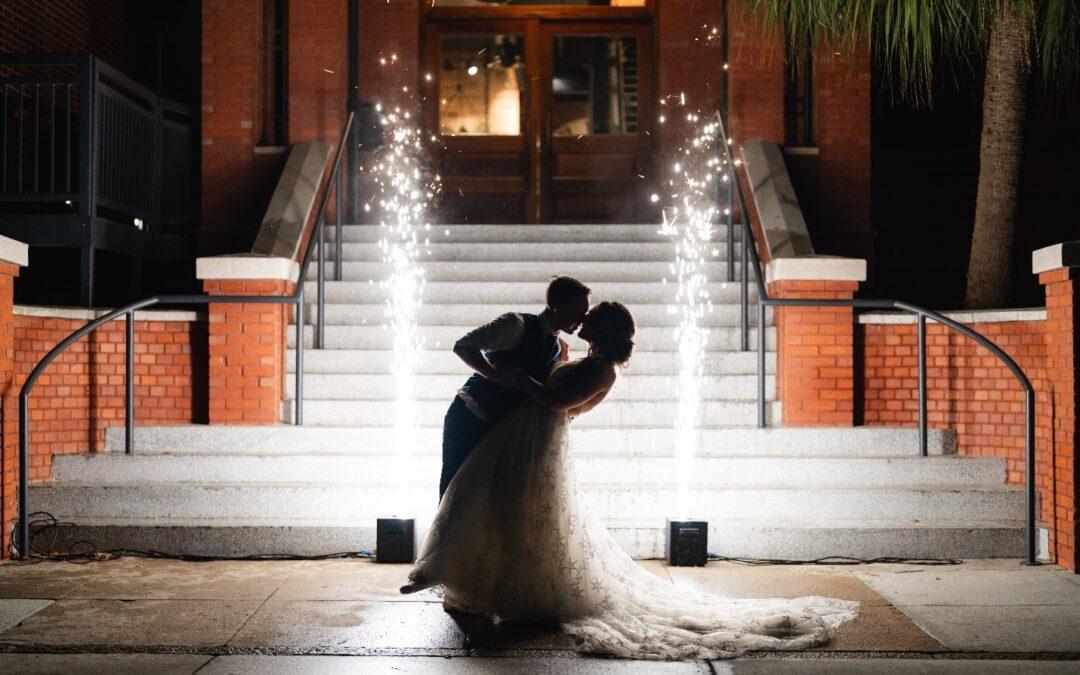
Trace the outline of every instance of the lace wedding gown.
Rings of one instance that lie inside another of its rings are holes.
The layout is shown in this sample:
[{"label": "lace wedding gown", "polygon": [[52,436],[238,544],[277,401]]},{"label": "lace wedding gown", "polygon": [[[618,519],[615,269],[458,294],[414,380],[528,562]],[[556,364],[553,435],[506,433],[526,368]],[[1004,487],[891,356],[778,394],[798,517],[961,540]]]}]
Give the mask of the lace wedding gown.
[{"label": "lace wedding gown", "polygon": [[[644,659],[707,659],[731,657],[748,650],[798,650],[826,643],[837,625],[856,616],[859,603],[820,597],[789,599],[735,599],[678,588],[645,571],[624,552],[578,494],[570,455],[569,426],[565,414],[551,413],[527,401],[505,418],[472,451],[448,488],[409,579],[427,585],[442,585],[447,605],[464,611],[494,615],[501,619],[554,620],[575,637],[580,650]],[[558,364],[551,377],[563,377],[577,362]]]}]

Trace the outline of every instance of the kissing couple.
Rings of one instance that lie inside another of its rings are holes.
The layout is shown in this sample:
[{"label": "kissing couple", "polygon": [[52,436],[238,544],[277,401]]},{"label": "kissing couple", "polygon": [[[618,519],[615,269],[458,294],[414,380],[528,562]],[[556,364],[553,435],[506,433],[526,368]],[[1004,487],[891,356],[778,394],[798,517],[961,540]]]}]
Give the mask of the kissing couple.
[{"label": "kissing couple", "polygon": [[[729,598],[675,587],[641,568],[616,542],[578,493],[571,455],[571,420],[600,404],[616,382],[619,370],[630,361],[636,322],[622,303],[605,301],[589,307],[590,288],[570,277],[554,277],[547,287],[546,306],[539,314],[507,313],[463,336],[453,350],[474,372],[456,395],[445,417],[439,508],[402,594],[441,586],[446,609],[491,616],[497,620],[554,621],[574,637],[578,650],[639,659],[708,659],[733,657],[748,650],[797,650],[827,643],[838,624],[855,617],[859,603],[823,597],[754,600]],[[564,360],[558,332],[574,333],[590,345],[583,359]]]}]

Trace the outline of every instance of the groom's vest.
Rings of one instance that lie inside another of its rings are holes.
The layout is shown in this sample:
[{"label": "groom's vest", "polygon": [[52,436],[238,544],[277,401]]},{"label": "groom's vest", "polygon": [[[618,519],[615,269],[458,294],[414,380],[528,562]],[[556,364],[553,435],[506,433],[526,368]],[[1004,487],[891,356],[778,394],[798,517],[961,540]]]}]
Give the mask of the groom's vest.
[{"label": "groom's vest", "polygon": [[[492,364],[515,364],[539,382],[546,383],[550,370],[560,358],[560,348],[556,337],[542,330],[538,315],[522,313],[524,327],[521,339],[515,348],[505,351],[489,351],[484,354]],[[483,411],[489,423],[494,424],[504,417],[525,398],[525,393],[505,388],[485,378],[475,372],[461,388]]]}]

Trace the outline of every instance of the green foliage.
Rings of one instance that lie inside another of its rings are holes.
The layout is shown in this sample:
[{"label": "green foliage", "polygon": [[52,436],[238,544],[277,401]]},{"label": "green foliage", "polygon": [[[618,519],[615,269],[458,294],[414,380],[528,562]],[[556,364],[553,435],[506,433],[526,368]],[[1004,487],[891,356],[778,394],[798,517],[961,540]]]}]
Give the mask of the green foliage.
[{"label": "green foliage", "polygon": [[901,97],[929,102],[935,72],[940,72],[939,66],[974,66],[985,57],[995,18],[1009,2],[1017,12],[1030,44],[1029,55],[1048,89],[1061,91],[1075,87],[1080,73],[1080,0],[740,0],[749,9],[761,13],[770,25],[783,29],[790,47],[796,54],[821,47],[849,51],[868,42],[885,75],[896,79]]}]

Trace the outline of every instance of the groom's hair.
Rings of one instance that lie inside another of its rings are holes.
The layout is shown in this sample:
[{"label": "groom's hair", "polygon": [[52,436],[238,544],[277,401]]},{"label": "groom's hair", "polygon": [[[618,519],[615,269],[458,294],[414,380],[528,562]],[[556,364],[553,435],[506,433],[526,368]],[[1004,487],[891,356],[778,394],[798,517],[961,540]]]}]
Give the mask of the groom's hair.
[{"label": "groom's hair", "polygon": [[546,303],[549,308],[564,305],[572,299],[578,296],[583,296],[587,298],[592,291],[580,281],[574,278],[566,276],[554,276],[549,283],[546,294]]}]

